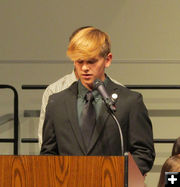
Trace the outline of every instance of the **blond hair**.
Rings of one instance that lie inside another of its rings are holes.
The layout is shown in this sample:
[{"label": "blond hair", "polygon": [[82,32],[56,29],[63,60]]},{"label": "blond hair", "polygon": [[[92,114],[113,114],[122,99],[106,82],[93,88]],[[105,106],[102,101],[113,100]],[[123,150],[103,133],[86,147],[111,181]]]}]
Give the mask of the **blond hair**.
[{"label": "blond hair", "polygon": [[67,56],[72,60],[74,61],[79,60],[85,60],[96,57],[96,56],[100,56],[105,58],[110,52],[111,50],[110,39],[108,35],[100,30],[90,26],[86,27],[83,27],[78,29],[71,35],[69,43],[67,52]]}]

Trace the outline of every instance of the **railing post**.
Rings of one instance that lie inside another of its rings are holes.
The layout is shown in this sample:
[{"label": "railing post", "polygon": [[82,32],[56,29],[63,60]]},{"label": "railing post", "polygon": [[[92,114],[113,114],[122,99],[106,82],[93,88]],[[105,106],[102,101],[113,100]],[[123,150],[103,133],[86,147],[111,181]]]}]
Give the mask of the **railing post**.
[{"label": "railing post", "polygon": [[18,155],[18,127],[19,123],[18,110],[18,93],[17,91],[13,86],[9,85],[1,84],[0,87],[0,89],[5,89],[7,88],[12,90],[14,94],[14,137],[12,140],[11,138],[7,139],[0,139],[1,140],[3,140],[0,142],[10,142],[14,143],[14,155]]}]

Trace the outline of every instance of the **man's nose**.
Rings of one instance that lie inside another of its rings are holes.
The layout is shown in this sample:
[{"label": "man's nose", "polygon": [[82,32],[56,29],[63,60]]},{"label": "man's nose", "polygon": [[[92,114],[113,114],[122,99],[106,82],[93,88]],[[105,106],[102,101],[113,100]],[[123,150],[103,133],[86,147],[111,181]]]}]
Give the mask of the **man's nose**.
[{"label": "man's nose", "polygon": [[82,70],[85,71],[89,70],[89,67],[87,63],[84,63],[82,66]]}]

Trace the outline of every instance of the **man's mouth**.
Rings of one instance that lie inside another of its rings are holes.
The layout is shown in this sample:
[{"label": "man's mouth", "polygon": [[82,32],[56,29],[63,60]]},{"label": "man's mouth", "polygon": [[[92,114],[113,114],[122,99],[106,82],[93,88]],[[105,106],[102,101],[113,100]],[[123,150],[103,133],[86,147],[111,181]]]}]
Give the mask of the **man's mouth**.
[{"label": "man's mouth", "polygon": [[82,76],[84,79],[88,79],[92,77],[92,74],[82,74]]}]

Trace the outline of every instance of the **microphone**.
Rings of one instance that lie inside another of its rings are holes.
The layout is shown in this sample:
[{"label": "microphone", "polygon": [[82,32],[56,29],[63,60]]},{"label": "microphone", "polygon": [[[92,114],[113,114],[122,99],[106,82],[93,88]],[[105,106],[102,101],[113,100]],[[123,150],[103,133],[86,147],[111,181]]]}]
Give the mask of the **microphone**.
[{"label": "microphone", "polygon": [[105,88],[104,84],[101,80],[97,79],[96,79],[93,84],[93,88],[97,90],[98,90],[102,97],[105,103],[109,109],[113,112],[117,111],[116,110],[116,106],[115,108],[114,102],[109,96]]},{"label": "microphone", "polygon": [[116,106],[115,108],[114,102],[109,96],[104,86],[104,84],[101,80],[97,79],[96,79],[93,84],[93,89],[94,89],[98,90],[102,97],[106,105],[111,112],[110,112],[112,117],[115,121],[118,127],[119,132],[120,136],[121,146],[122,155],[126,154],[124,152],[124,144],[122,130],[118,121],[115,115],[114,114],[115,110],[116,112]]}]

